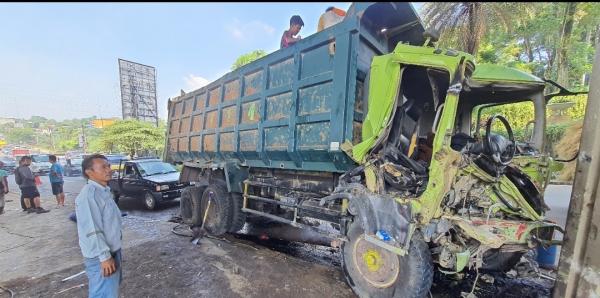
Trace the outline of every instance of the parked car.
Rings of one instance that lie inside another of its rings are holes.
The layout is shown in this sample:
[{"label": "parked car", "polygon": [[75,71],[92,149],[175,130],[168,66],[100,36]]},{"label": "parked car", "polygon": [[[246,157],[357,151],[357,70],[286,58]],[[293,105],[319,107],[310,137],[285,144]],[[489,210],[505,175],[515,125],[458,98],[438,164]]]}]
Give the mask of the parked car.
[{"label": "parked car", "polygon": [[58,162],[63,168],[66,167],[67,163],[67,160],[65,156],[57,156]]},{"label": "parked car", "polygon": [[6,171],[10,174],[13,174],[16,168],[16,160],[13,158],[7,156],[5,157],[1,157],[0,160],[4,164],[1,169]]},{"label": "parked car", "polygon": [[77,176],[81,176],[82,174],[82,165],[83,159],[81,158],[71,158],[73,159],[68,159],[65,166],[64,167],[64,175],[68,177]]},{"label": "parked car", "polygon": [[182,189],[190,183],[179,183],[179,172],[171,164],[164,162],[159,159],[136,159],[134,160],[124,160],[119,163],[118,170],[113,173],[113,179],[108,183],[114,195],[115,200],[118,204],[121,195],[137,198],[143,198],[145,207],[150,210],[155,209],[160,203],[180,197]]},{"label": "parked car", "polygon": [[31,169],[34,174],[43,175],[49,174],[50,170],[51,164],[49,160],[49,155],[47,154],[35,154],[30,156],[32,157]]}]

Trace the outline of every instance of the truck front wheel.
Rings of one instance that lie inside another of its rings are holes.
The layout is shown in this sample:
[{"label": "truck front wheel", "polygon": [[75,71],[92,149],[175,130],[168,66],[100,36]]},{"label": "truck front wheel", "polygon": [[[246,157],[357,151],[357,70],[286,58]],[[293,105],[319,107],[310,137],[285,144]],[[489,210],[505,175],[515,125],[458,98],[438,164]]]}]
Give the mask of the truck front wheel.
[{"label": "truck front wheel", "polygon": [[355,218],[348,231],[348,241],[343,243],[341,247],[342,255],[342,268],[348,284],[359,297],[398,297],[415,298],[426,297],[432,284],[433,274],[433,266],[430,251],[419,231],[415,232],[411,240],[409,251],[406,255],[401,256],[373,244],[365,239],[363,229],[359,219]]}]

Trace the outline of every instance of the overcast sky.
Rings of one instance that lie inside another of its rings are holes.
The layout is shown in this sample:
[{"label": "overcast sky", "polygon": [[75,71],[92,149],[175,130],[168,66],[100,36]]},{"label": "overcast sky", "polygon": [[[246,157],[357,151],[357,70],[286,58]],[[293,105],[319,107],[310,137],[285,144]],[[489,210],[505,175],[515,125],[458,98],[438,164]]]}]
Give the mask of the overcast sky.
[{"label": "overcast sky", "polygon": [[[124,4],[110,3],[0,3],[0,117],[28,118],[34,115],[60,120],[93,116],[102,117],[121,117],[121,108],[117,59],[121,58],[156,67],[159,117],[166,119],[167,98],[179,94],[180,89],[190,91],[218,78],[229,71],[231,65],[239,55],[259,48],[271,52],[278,49],[282,31],[288,28],[290,15],[300,14],[306,24],[300,34],[304,37],[316,32],[319,17],[326,7],[333,6],[348,10],[349,3],[128,3]],[[422,3],[416,3],[414,9],[420,9]]]}]

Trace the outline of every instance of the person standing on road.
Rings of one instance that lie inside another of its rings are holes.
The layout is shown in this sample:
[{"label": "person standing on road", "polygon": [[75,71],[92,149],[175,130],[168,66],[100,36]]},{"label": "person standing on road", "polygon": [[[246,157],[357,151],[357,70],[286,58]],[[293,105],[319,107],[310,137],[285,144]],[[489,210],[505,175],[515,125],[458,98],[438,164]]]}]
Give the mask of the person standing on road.
[{"label": "person standing on road", "polygon": [[64,182],[63,177],[64,172],[63,168],[57,161],[57,157],[54,155],[50,155],[49,160],[52,165],[50,169],[49,178],[51,185],[52,189],[52,193],[56,196],[57,204],[57,209],[62,205],[64,208],[65,194],[64,196],[63,186]]},{"label": "person standing on road", "polygon": [[1,160],[0,163],[0,214],[4,213],[5,200],[5,196],[9,191],[8,182],[7,180],[8,174],[5,170],[1,169],[4,165],[4,164]]},{"label": "person standing on road", "polygon": [[37,189],[35,181],[35,177],[33,173],[29,167],[31,164],[32,160],[30,156],[23,156],[20,161],[18,167],[15,172],[15,180],[21,190],[21,197],[24,201],[25,206],[28,213],[45,213],[50,212],[41,207],[40,197],[40,193]]},{"label": "person standing on road", "polygon": [[78,236],[80,245],[89,282],[89,297],[118,297],[120,284],[122,280],[121,259],[121,243],[122,239],[121,222],[121,213],[114,200],[108,184],[112,175],[109,163],[105,155],[95,154],[85,158],[82,163],[82,174],[88,181],[75,200]]}]

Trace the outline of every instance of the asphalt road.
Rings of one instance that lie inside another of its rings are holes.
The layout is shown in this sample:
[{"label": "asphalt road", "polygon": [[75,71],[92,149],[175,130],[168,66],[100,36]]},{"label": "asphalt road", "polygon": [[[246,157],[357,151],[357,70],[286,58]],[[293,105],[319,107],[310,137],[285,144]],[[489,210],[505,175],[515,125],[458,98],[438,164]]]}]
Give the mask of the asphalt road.
[{"label": "asphalt road", "polygon": [[[568,210],[570,197],[572,189],[572,185],[549,185],[546,190],[544,199],[545,199],[546,204],[552,209],[545,214],[548,219],[556,221],[560,226],[564,228],[566,223],[566,219]],[[560,233],[556,233],[555,238],[558,234],[561,236],[556,239],[562,239],[562,235]]]}]

